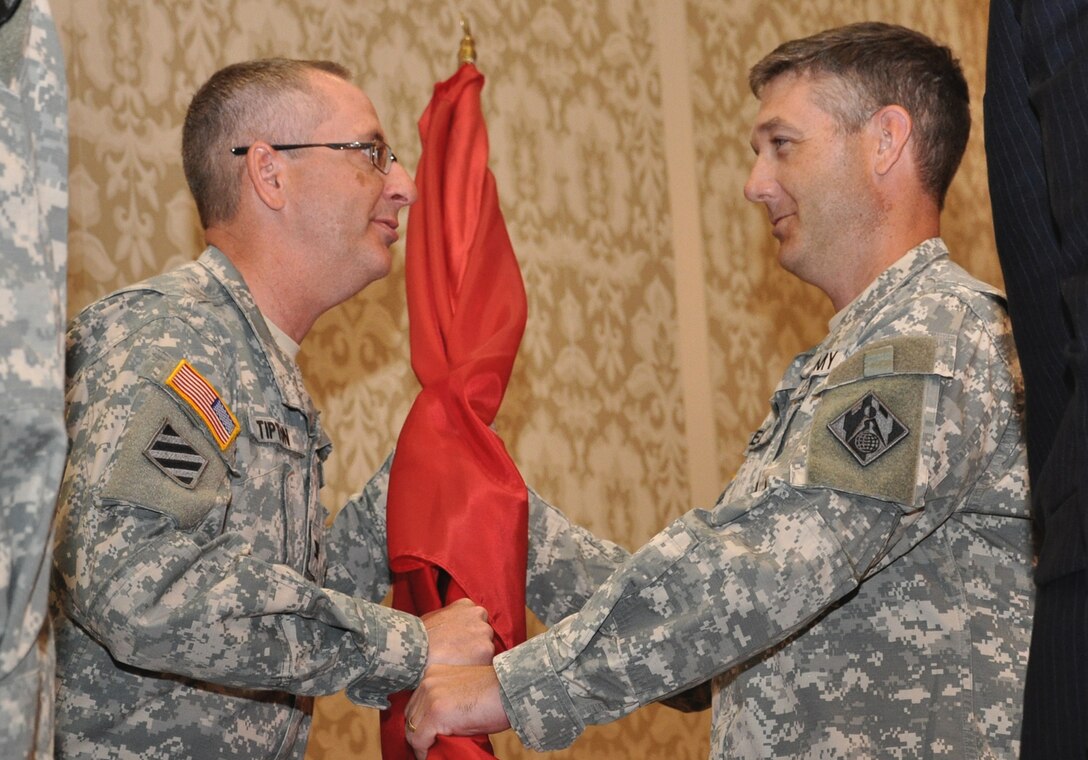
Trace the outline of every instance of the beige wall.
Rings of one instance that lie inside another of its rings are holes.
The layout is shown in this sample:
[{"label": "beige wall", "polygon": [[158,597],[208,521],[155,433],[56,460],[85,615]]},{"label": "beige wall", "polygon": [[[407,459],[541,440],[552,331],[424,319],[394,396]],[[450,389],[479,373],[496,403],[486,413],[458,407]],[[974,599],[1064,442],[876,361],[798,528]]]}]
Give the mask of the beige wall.
[{"label": "beige wall", "polygon": [[[75,310],[109,291],[195,257],[200,234],[181,172],[178,146],[183,109],[195,88],[217,67],[239,59],[270,54],[335,58],[351,66],[374,101],[397,153],[411,170],[419,152],[416,124],[435,82],[453,74],[458,39],[457,10],[470,16],[487,82],[483,96],[503,208],[530,294],[529,324],[498,426],[528,481],[587,527],[633,548],[692,505],[708,505],[737,466],[745,440],[766,413],[766,400],[790,356],[821,338],[831,310],[821,295],[778,271],[764,213],[746,203],[740,191],[751,159],[746,134],[756,106],[745,86],[746,68],[784,39],[855,20],[880,19],[913,25],[951,44],[961,57],[973,91],[976,128],[945,214],[945,234],[958,260],[983,279],[998,283],[980,132],[987,0],[461,0],[368,0],[53,0],[65,48],[71,95],[71,166],[70,309]],[[362,484],[391,446],[416,389],[408,364],[402,267],[391,276],[322,319],[303,347],[304,372],[336,444],[325,501],[334,508]],[[707,754],[707,719],[650,707],[610,726],[592,729],[559,758],[702,758]],[[378,757],[376,714],[334,698],[322,701],[310,749],[310,758]],[[496,743],[505,758],[529,757],[508,731]]]}]

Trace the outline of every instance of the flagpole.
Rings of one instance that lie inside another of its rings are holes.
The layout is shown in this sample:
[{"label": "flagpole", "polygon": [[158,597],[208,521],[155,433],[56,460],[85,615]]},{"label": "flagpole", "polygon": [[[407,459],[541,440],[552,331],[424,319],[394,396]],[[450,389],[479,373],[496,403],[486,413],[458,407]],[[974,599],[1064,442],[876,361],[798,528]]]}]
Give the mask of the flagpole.
[{"label": "flagpole", "polygon": [[468,22],[463,13],[460,16],[460,23],[463,33],[458,53],[458,58],[459,64],[474,63],[476,59],[476,54],[475,43]]},{"label": "flagpole", "polygon": [[[474,65],[476,51],[467,20],[462,19],[463,37],[458,55],[460,63],[452,77],[435,85],[432,98],[419,121],[421,149],[416,175],[419,198],[407,223],[405,278],[412,366],[421,388],[403,424],[390,470],[386,514],[388,560],[392,576],[393,608],[420,616],[466,597],[487,610],[498,652],[509,650],[526,639],[525,590],[528,548],[528,491],[500,436],[491,428],[505,394],[527,319],[525,287],[500,208],[495,180],[489,169],[487,132],[480,101],[484,78]],[[382,755],[387,760],[415,760],[408,742],[405,709],[412,692],[405,690],[390,696],[390,707],[381,715]],[[436,760],[496,760],[487,734],[475,737],[438,737],[429,755]]]}]

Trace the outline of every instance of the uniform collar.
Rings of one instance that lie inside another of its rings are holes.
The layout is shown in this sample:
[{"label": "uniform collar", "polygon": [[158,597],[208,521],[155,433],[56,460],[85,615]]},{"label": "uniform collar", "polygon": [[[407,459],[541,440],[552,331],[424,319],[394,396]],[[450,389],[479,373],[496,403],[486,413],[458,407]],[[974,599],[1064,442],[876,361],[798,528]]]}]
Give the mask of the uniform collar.
[{"label": "uniform collar", "polygon": [[316,424],[316,410],[309,395],[306,391],[297,363],[284,352],[273,336],[263,315],[258,308],[249,289],[240,273],[226,255],[214,246],[208,246],[197,262],[220,284],[234,302],[238,310],[247,322],[268,362],[285,404],[301,411]]},{"label": "uniform collar", "polygon": [[950,255],[942,238],[936,237],[924,241],[906,253],[874,279],[872,283],[850,303],[833,316],[829,322],[829,333],[835,333],[841,329],[847,329],[858,321],[870,322],[873,314],[892,292],[896,291],[926,268],[935,260]]},{"label": "uniform collar", "polygon": [[828,334],[817,347],[795,359],[794,366],[799,368],[799,377],[803,379],[810,376],[826,375],[845,358],[843,335],[849,334],[873,321],[874,316],[892,293],[900,289],[937,259],[948,256],[948,249],[940,238],[930,238],[910,250],[885,270],[849,304],[833,316],[829,322]]},{"label": "uniform collar", "polygon": [[270,319],[266,317],[264,321],[277,345],[292,362],[297,363],[297,356],[301,346],[296,342],[281,329]]}]

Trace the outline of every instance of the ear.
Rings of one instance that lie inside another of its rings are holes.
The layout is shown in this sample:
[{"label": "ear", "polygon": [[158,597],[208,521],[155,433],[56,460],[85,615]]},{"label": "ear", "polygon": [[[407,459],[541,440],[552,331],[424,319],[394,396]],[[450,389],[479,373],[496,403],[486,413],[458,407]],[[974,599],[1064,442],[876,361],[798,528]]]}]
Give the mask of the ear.
[{"label": "ear", "polygon": [[913,121],[909,113],[900,105],[889,105],[882,108],[873,115],[871,122],[877,131],[877,149],[875,155],[875,171],[882,176],[886,174],[902,159],[913,128]]},{"label": "ear", "polygon": [[246,178],[260,201],[273,210],[281,210],[286,202],[286,167],[283,157],[267,143],[259,141],[252,144],[245,156]]}]

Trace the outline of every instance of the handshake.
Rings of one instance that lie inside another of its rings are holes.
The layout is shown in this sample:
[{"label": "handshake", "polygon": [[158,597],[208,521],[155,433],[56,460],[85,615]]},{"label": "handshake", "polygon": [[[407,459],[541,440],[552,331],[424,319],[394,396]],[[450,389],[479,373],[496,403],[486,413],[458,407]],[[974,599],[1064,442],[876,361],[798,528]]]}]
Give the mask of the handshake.
[{"label": "handshake", "polygon": [[493,632],[487,621],[487,611],[464,598],[441,609],[421,616],[429,637],[429,651],[423,679],[412,696],[405,710],[407,740],[419,760],[423,760],[438,735],[472,735],[502,731],[511,727],[502,705],[498,680],[491,664],[494,654]]}]

